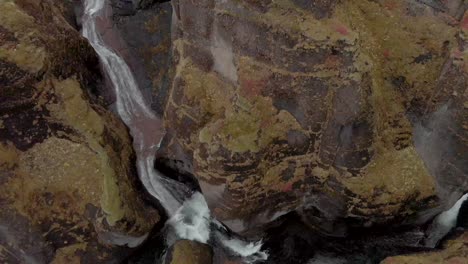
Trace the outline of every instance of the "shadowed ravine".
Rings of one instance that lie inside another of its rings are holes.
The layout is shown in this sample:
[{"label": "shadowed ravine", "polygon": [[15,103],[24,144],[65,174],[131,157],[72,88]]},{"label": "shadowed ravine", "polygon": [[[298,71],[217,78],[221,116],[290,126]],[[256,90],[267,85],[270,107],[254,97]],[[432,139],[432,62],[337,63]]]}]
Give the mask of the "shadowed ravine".
[{"label": "shadowed ravine", "polygon": [[138,173],[141,181],[148,192],[160,202],[170,219],[168,223],[174,231],[177,238],[194,240],[204,243],[211,241],[220,242],[236,254],[245,257],[248,262],[266,258],[266,254],[260,251],[261,243],[251,243],[229,237],[226,228],[210,217],[210,212],[202,194],[193,190],[181,183],[164,176],[154,168],[155,154],[164,135],[164,130],[161,119],[155,115],[146,103],[138,87],[134,77],[129,67],[123,59],[105,43],[103,36],[105,18],[111,11],[104,0],[85,0],[85,12],[83,18],[83,36],[87,38],[98,54],[105,71],[111,81],[116,97],[116,108],[119,115],[128,127],[133,138],[133,146],[136,152]]}]

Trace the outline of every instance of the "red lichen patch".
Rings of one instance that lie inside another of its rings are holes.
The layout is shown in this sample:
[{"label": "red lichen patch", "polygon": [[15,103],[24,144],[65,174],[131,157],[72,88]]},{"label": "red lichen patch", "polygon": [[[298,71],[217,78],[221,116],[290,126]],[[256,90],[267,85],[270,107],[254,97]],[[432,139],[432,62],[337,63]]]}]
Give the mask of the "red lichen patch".
[{"label": "red lichen patch", "polygon": [[281,191],[282,190],[284,192],[291,192],[293,189],[293,183],[290,182],[286,184],[282,187]]},{"label": "red lichen patch", "polygon": [[339,25],[335,27],[335,31],[343,35],[348,35],[349,33],[349,32],[348,28],[342,25]]},{"label": "red lichen patch", "polygon": [[464,30],[468,30],[468,12],[466,12],[460,23],[460,27]]},{"label": "red lichen patch", "polygon": [[384,58],[388,59],[391,55],[391,54],[390,50],[387,49],[383,51],[383,54]]},{"label": "red lichen patch", "polygon": [[327,57],[324,63],[325,68],[332,69],[338,68],[342,65],[342,61],[339,56],[333,55]]},{"label": "red lichen patch", "polygon": [[384,3],[383,4],[384,7],[388,10],[394,10],[398,8],[399,4],[395,1],[391,0],[393,1],[387,1]]},{"label": "red lichen patch", "polygon": [[458,49],[454,50],[452,53],[452,57],[458,59],[462,58],[463,56],[463,52]]},{"label": "red lichen patch", "polygon": [[262,90],[266,85],[267,80],[263,79],[259,80],[247,79],[245,79],[241,81],[241,95],[247,98],[254,98],[260,95]]},{"label": "red lichen patch", "polygon": [[224,125],[224,120],[221,120],[217,122],[211,127],[211,131],[214,136],[216,134],[224,127],[225,123]]},{"label": "red lichen patch", "polygon": [[267,128],[271,126],[272,124],[272,120],[270,119],[265,119],[263,120],[262,120],[260,124],[260,128]]},{"label": "red lichen patch", "polygon": [[466,258],[458,257],[455,257],[451,258],[447,260],[447,264],[465,264],[467,259]]},{"label": "red lichen patch", "polygon": [[391,258],[387,258],[385,261],[385,264],[396,264],[397,263],[393,257],[389,257]]}]

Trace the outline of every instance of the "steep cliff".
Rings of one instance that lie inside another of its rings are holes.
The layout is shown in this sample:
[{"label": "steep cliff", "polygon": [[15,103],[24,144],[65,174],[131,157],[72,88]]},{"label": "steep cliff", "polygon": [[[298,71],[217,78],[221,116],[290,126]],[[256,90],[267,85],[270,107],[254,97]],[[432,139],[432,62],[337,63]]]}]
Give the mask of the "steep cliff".
[{"label": "steep cliff", "polygon": [[448,1],[445,5],[435,1],[335,1],[263,0],[198,1],[174,0],[173,51],[175,74],[165,110],[165,122],[169,135],[163,147],[163,157],[180,162],[174,166],[196,176],[215,216],[236,231],[247,231],[264,224],[287,212],[297,211],[310,226],[329,234],[344,235],[349,227],[423,222],[453,203],[467,188],[467,81],[466,50],[467,18],[462,16],[467,8],[462,1]]},{"label": "steep cliff", "polygon": [[73,26],[74,21],[69,3],[61,1],[6,0],[0,2],[0,200],[2,211],[0,218],[0,259],[7,263],[96,263],[120,261],[128,255],[131,249],[142,242],[159,219],[158,212],[143,201],[141,197],[142,191],[138,184],[131,141],[126,128],[113,114],[104,108],[102,100],[94,95],[102,86],[98,60],[92,48]]}]

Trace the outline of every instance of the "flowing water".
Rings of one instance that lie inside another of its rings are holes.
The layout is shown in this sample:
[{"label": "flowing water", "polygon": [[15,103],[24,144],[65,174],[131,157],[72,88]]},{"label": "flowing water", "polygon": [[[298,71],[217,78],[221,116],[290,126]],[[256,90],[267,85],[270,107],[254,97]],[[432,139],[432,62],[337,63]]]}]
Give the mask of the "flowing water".
[{"label": "flowing water", "polygon": [[426,241],[424,242],[425,246],[434,248],[443,238],[445,236],[455,227],[456,227],[458,215],[461,207],[464,202],[468,199],[468,194],[464,194],[449,210],[443,212],[436,217],[431,224]]},{"label": "flowing water", "polygon": [[105,20],[106,4],[105,0],[84,0],[85,9],[82,34],[87,38],[97,53],[105,71],[110,78],[115,93],[117,113],[128,127],[133,138],[133,143],[137,158],[137,168],[140,179],[147,191],[161,203],[170,218],[168,222],[177,238],[195,240],[206,244],[211,239],[221,244],[231,252],[244,258],[249,262],[267,258],[266,253],[260,251],[261,242],[247,242],[229,235],[226,229],[211,217],[208,207],[203,195],[199,192],[195,192],[183,184],[164,176],[154,168],[155,154],[159,147],[164,134],[160,118],[156,116],[146,103],[134,77],[128,65],[115,51],[106,44],[102,35],[104,30],[98,26]]}]

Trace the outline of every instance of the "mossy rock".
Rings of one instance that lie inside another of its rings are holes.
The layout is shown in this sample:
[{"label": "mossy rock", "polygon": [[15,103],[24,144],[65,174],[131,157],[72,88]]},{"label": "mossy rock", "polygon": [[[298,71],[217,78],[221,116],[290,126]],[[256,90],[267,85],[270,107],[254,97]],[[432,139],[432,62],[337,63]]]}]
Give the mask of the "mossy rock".
[{"label": "mossy rock", "polygon": [[168,264],[209,264],[213,263],[213,251],[209,245],[200,243],[195,241],[185,240],[178,240],[174,245],[170,247],[166,256],[165,263]]},{"label": "mossy rock", "polygon": [[144,192],[139,185],[131,139],[125,126],[114,114],[107,110],[91,92],[91,88],[102,83],[97,57],[92,48],[76,29],[64,19],[65,7],[52,1],[7,0],[0,2],[0,114],[0,199],[2,206],[0,226],[6,233],[0,240],[0,260],[9,263],[21,262],[58,263],[99,263],[111,261],[122,261],[135,247],[143,242],[159,219],[158,211],[146,203],[143,198]]}]

